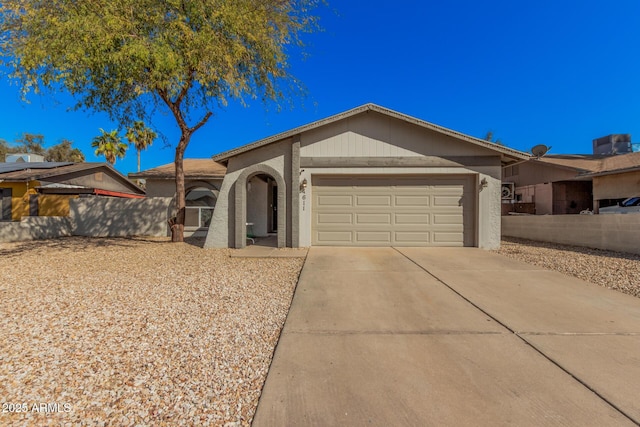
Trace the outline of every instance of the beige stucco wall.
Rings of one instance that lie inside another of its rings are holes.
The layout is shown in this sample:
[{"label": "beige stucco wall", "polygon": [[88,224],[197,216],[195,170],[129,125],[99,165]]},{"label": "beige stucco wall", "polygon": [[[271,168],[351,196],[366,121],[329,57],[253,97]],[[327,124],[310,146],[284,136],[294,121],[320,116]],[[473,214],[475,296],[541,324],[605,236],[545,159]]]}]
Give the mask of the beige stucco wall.
[{"label": "beige stucco wall", "polygon": [[0,242],[10,242],[49,239],[72,236],[72,225],[70,219],[66,217],[56,217],[52,216],[46,217],[31,217],[25,216],[21,221],[7,222],[0,222]]},{"label": "beige stucco wall", "polygon": [[522,187],[516,187],[515,194],[517,195],[521,195],[523,203],[535,203],[536,211],[536,215],[549,215],[553,214],[553,183],[544,183],[540,184],[530,185]]},{"label": "beige stucco wall", "polygon": [[[146,197],[174,197],[176,192],[175,181],[172,179],[146,179]],[[185,187],[187,191],[192,188],[201,186],[207,188],[213,187],[219,189],[222,183],[222,179],[211,179],[205,180],[185,179]]]},{"label": "beige stucco wall", "polygon": [[[347,159],[342,167],[303,167],[292,176],[291,166],[292,139],[264,146],[231,158],[227,166],[227,173],[222,184],[205,247],[234,247],[235,243],[235,194],[234,186],[239,176],[248,168],[258,164],[267,165],[280,173],[287,185],[287,199],[291,200],[292,195],[299,198],[299,210],[291,212],[291,203],[287,202],[287,246],[292,245],[291,234],[292,215],[297,215],[299,223],[299,242],[294,242],[302,246],[311,246],[311,186],[313,174],[390,174],[395,175],[444,174],[471,175],[477,184],[486,179],[487,187],[482,189],[476,184],[476,242],[479,247],[488,249],[497,248],[500,242],[501,207],[500,203],[501,171],[499,155],[492,150],[481,147],[374,112],[369,112],[300,134],[300,158],[326,158]],[[353,167],[348,164],[348,159],[377,157],[390,159],[400,157],[418,158],[423,156],[462,159],[477,161],[485,166],[444,165],[400,167]],[[307,179],[308,185],[306,194],[298,193],[298,186],[303,179]]]},{"label": "beige stucco wall", "polygon": [[607,215],[559,215],[537,216],[506,216],[502,218],[502,236],[518,237],[532,240],[627,252],[640,254],[640,214],[611,214]]},{"label": "beige stucco wall", "polygon": [[640,196],[640,170],[632,172],[595,177],[593,179],[593,196],[594,200],[611,199],[626,198]]},{"label": "beige stucco wall", "polygon": [[169,235],[167,221],[170,210],[171,198],[126,199],[106,197],[88,197],[69,200],[70,212],[69,217],[59,217],[55,216],[45,217],[25,217],[19,222],[0,222],[0,242],[23,241],[56,238],[74,235],[79,236],[102,237],[153,236],[163,237]]},{"label": "beige stucco wall", "polygon": [[70,214],[69,218],[71,222],[73,235],[99,237],[155,236],[164,237],[170,234],[167,221],[172,210],[171,205],[171,198],[159,198],[127,199],[103,197],[93,197],[70,200]]}]

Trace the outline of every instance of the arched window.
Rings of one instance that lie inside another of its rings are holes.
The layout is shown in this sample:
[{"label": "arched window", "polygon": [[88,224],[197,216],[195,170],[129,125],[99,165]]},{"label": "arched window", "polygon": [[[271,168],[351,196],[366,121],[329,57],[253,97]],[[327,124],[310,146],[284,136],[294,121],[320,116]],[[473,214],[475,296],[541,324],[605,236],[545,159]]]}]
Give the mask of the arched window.
[{"label": "arched window", "polygon": [[190,229],[209,228],[217,198],[216,194],[210,189],[202,187],[196,187],[189,190],[188,191],[185,198],[186,205],[185,220],[185,228]]}]

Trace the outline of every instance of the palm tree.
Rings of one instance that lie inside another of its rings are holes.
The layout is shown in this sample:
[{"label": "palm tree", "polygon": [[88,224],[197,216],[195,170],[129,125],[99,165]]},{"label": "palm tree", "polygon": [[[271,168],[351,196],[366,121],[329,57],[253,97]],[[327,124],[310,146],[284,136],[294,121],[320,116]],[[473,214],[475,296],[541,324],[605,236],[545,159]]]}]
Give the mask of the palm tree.
[{"label": "palm tree", "polygon": [[91,146],[96,148],[95,153],[97,155],[104,155],[106,160],[111,164],[114,165],[117,158],[124,158],[128,147],[127,144],[123,143],[121,138],[118,134],[118,130],[113,130],[109,132],[100,129],[101,135],[95,137],[92,142]]},{"label": "palm tree", "polygon": [[135,121],[132,126],[128,128],[126,135],[127,140],[134,146],[137,151],[137,169],[140,173],[140,161],[141,151],[147,149],[153,142],[156,139],[157,135],[153,130],[149,128],[141,121]]}]

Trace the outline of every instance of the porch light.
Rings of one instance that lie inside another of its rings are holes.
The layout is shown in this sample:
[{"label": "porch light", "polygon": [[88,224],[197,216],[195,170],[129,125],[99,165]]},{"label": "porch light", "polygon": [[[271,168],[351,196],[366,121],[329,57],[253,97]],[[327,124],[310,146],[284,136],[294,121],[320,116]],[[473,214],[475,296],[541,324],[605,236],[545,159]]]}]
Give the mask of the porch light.
[{"label": "porch light", "polygon": [[480,183],[481,188],[483,189],[487,187],[488,186],[488,182],[486,178],[483,178]]},{"label": "porch light", "polygon": [[307,183],[308,184],[306,177],[301,183],[300,186],[300,190],[304,193],[307,187]]}]

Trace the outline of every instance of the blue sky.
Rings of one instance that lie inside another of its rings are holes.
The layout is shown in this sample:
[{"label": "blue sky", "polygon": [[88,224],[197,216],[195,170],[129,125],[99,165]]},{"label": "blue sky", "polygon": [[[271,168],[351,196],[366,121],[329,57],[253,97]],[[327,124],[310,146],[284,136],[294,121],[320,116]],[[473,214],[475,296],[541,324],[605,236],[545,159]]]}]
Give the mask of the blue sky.
[{"label": "blue sky", "polygon": [[[278,109],[254,100],[246,109],[235,102],[215,112],[208,124],[194,134],[186,157],[206,157],[371,102],[477,137],[483,137],[489,129],[508,146],[525,151],[540,143],[552,146],[552,153],[591,153],[591,139],[613,133],[632,133],[634,143],[640,140],[640,3],[636,0],[597,1],[593,0],[485,1],[456,0],[440,1],[329,0],[329,5],[318,10],[324,31],[306,36],[308,58],[303,59],[298,51],[291,51],[291,71],[307,87],[307,96],[294,99],[293,109]],[[32,96],[29,106],[21,102],[18,88],[3,80],[0,84],[0,137],[11,142],[23,132],[43,133],[48,146],[64,138],[72,139],[90,161],[101,161],[90,148],[90,141],[102,128],[109,130],[118,127],[101,114],[66,111],[71,104],[65,96]],[[173,161],[178,132],[170,115],[159,113],[152,124],[166,136],[166,143],[160,140],[142,154],[142,168],[146,169]],[[115,164],[123,174],[136,170],[135,150]]]}]

